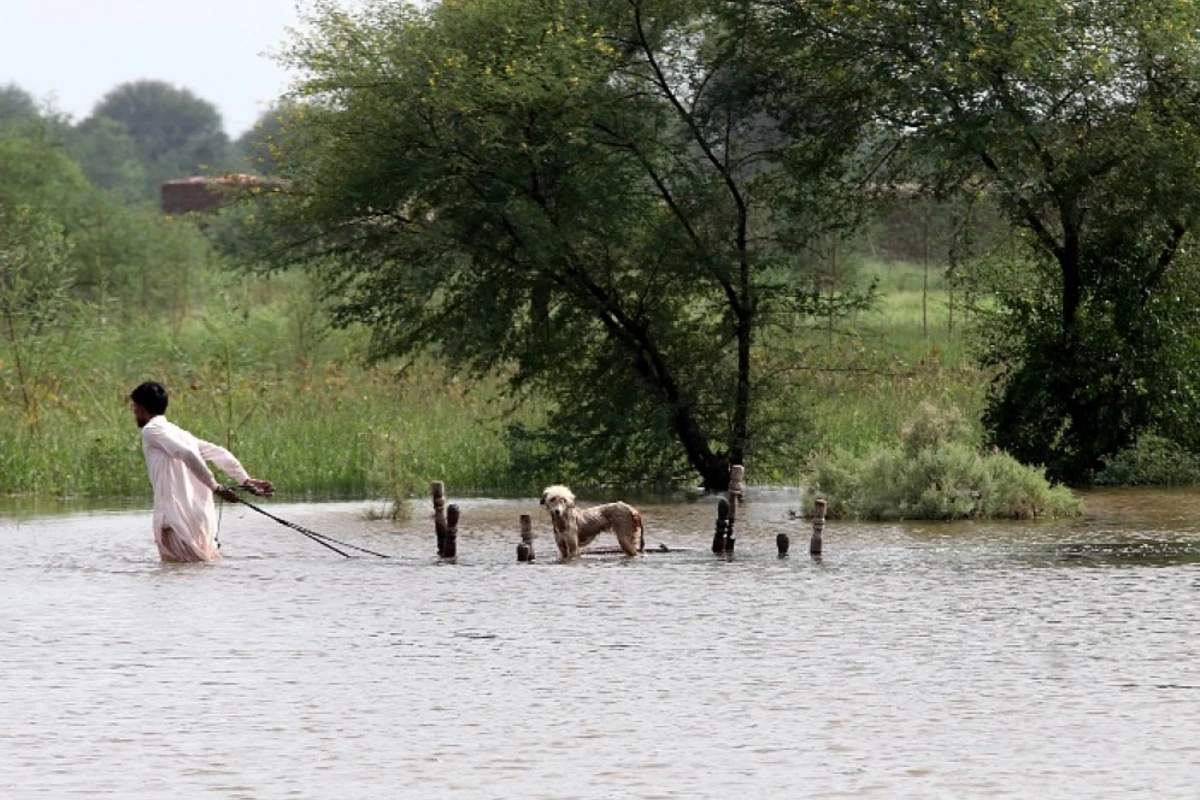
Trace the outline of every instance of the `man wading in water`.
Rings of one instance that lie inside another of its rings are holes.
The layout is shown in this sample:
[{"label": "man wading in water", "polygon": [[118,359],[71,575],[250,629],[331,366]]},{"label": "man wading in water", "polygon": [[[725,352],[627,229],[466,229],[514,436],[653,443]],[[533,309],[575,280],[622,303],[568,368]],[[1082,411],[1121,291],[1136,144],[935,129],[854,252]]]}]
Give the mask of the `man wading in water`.
[{"label": "man wading in water", "polygon": [[143,446],[154,494],[153,527],[155,539],[162,560],[168,562],[212,562],[220,559],[215,537],[217,522],[214,494],[231,503],[239,502],[236,492],[218,483],[205,461],[211,461],[244,487],[256,495],[270,496],[275,491],[271,481],[252,479],[238,460],[227,449],[199,439],[163,417],[168,405],[167,390],[158,382],[145,382],[134,389],[130,396],[133,415],[141,431]]}]

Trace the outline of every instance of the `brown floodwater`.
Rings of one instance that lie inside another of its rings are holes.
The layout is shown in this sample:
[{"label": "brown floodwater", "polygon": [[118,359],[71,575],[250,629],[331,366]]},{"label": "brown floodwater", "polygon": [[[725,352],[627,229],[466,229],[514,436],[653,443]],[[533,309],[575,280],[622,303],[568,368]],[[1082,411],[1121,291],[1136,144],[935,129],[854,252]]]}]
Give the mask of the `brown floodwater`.
[{"label": "brown floodwater", "polygon": [[[269,503],[276,516],[396,557],[344,559],[249,509],[226,507],[221,515],[222,564],[172,567],[158,563],[145,508],[94,510],[0,506],[0,798],[36,798],[569,798],[1194,798],[1200,795],[1200,492],[1112,491],[1086,495],[1087,516],[1062,522],[967,524],[829,522],[822,561],[807,556],[809,522],[795,518],[795,491],[749,489],[733,559],[710,554],[715,500],[643,502],[649,542],[692,550],[640,557],[594,556],[559,565],[538,500],[462,499],[457,564],[438,563],[427,503],[403,524],[369,520],[372,503]],[[521,513],[535,514],[537,561],[515,563]],[[793,538],[790,557],[778,558],[774,539],[782,531]]]}]

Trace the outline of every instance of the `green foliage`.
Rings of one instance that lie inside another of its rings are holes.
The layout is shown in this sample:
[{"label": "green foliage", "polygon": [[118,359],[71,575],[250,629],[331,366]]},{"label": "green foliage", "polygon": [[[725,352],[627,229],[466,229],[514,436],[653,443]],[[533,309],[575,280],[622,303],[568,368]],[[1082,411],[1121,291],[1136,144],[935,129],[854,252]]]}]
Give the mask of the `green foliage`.
[{"label": "green foliage", "polygon": [[92,117],[74,128],[68,138],[68,149],[93,185],[99,188],[113,192],[127,202],[133,203],[150,199],[147,195],[146,165],[142,162],[138,147],[124,123],[105,117]]},{"label": "green foliage", "polygon": [[954,406],[938,406],[924,400],[918,408],[917,413],[906,422],[901,430],[900,443],[902,454],[910,458],[916,458],[924,451],[935,451],[946,445],[956,442],[970,441],[972,430],[959,409]]},{"label": "green foliage", "polygon": [[0,132],[0,204],[10,208],[25,206],[56,216],[64,225],[73,216],[84,210],[91,199],[93,191],[78,165],[59,145],[48,125],[38,121],[12,127]]},{"label": "green foliage", "polygon": [[1089,481],[1108,457],[1132,445],[1140,430],[1170,430],[1175,441],[1188,450],[1200,446],[1200,430],[1194,416],[1200,400],[1200,371],[1198,367],[1200,323],[1194,312],[1200,302],[1200,263],[1189,255],[1175,258],[1175,266],[1150,289],[1141,289],[1133,267],[1095,289],[1076,314],[1074,347],[1062,347],[1061,303],[1056,302],[1062,282],[1058,271],[1046,264],[1014,262],[991,276],[995,311],[984,315],[983,364],[1002,369],[983,420],[995,438],[1023,461],[1045,463],[1051,474]]},{"label": "green foliage", "polygon": [[[209,228],[225,253],[260,253],[264,273],[301,263],[311,270],[279,281],[219,280],[219,260],[193,226],[118,202],[157,199],[160,180],[232,165],[217,111],[190,93],[153,80],[118,87],[75,129],[37,109],[17,87],[0,87],[0,210],[28,215],[1,245],[9,264],[41,264],[60,277],[49,294],[8,286],[14,317],[28,327],[44,298],[64,303],[57,339],[27,327],[1,345],[6,417],[0,427],[0,490],[101,493],[130,487],[98,466],[137,464],[107,414],[148,368],[180,388],[180,411],[206,431],[292,473],[306,492],[356,494],[385,482],[402,495],[434,474],[481,487],[540,480],[674,482],[695,474],[720,489],[731,461],[745,461],[753,474],[785,479],[806,450],[852,454],[816,459],[860,506],[936,516],[1041,514],[1056,502],[1037,472],[972,447],[983,439],[1059,478],[1141,481],[1153,472],[1191,474],[1185,452],[1199,452],[1200,272],[1189,238],[1200,216],[1198,87],[1200,10],[1182,0],[1141,3],[807,2],[685,0],[658,4],[473,0],[420,7],[373,2],[352,13],[319,1],[311,36],[297,40],[291,58],[306,80],[239,142],[263,171],[278,171],[290,191],[232,210]],[[881,195],[909,203],[921,237],[908,255],[944,250],[945,262],[879,269],[860,225]],[[903,412],[928,393],[970,410],[965,421],[927,413],[887,453]],[[364,350],[387,366],[398,355],[439,377],[352,367]],[[977,366],[964,363],[960,308],[982,329]],[[14,377],[15,357],[40,352],[53,367],[32,378]],[[486,404],[443,377],[441,365],[485,388]],[[941,330],[930,296],[957,309]],[[981,209],[989,218],[982,239],[969,221]],[[91,318],[86,326],[66,311],[81,301]],[[873,306],[872,276],[890,290]],[[1018,235],[998,233],[992,215],[1001,216]],[[500,412],[516,405],[523,413],[501,425]],[[922,287],[886,285],[901,273]]]},{"label": "green foliage", "polygon": [[870,75],[870,106],[904,146],[915,178],[947,191],[958,186],[987,193],[1026,240],[1025,267],[986,288],[1000,293],[1001,312],[983,363],[1002,368],[985,421],[993,441],[1026,462],[1046,464],[1054,477],[1086,482],[1104,459],[1165,418],[1188,425],[1180,432],[1190,440],[1197,436],[1194,401],[1200,366],[1175,343],[1195,340],[1197,323],[1183,310],[1192,306],[1196,269],[1180,262],[1200,218],[1200,187],[1193,175],[1200,152],[1200,108],[1192,100],[1200,86],[1200,55],[1191,33],[1200,26],[1200,9],[1186,0],[1155,0],[1143,3],[1017,1],[987,6],[968,0],[932,3],[862,2],[848,5],[831,1],[778,6],[781,27],[803,32],[819,21],[827,32],[818,49],[834,63],[857,60]]},{"label": "green foliage", "polygon": [[1187,450],[1173,440],[1151,432],[1144,432],[1135,444],[1106,459],[1104,468],[1097,476],[1095,482],[1099,485],[1128,486],[1171,486],[1200,484],[1200,455]]},{"label": "green foliage", "polygon": [[39,116],[37,103],[29,93],[13,83],[0,85],[0,128],[11,122],[35,118]]},{"label": "green foliage", "polygon": [[[162,181],[237,169],[240,160],[223,130],[221,116],[214,105],[188,91],[161,81],[145,80],[118,85],[101,99],[89,117],[78,124],[52,112],[41,114],[35,101],[27,92],[12,84],[0,86],[0,136],[28,138],[38,133],[69,153],[92,185],[113,193],[129,205],[151,203],[158,207]],[[256,129],[273,122],[282,112],[272,111],[262,119]],[[249,132],[243,140],[256,139]]]},{"label": "green foliage", "polygon": [[[162,183],[168,180],[223,171],[233,167],[232,151],[219,112],[213,104],[198,97],[189,90],[156,80],[140,80],[119,85],[107,93],[96,105],[91,116],[82,126],[81,135],[101,137],[90,146],[102,149],[96,156],[102,156],[105,149],[115,150],[122,165],[126,164],[126,144],[120,141],[120,127],[106,126],[101,120],[109,120],[119,124],[127,133],[143,177],[138,195],[142,200],[157,201]],[[94,170],[110,170],[114,167],[99,163],[90,168]]]},{"label": "green foliage", "polygon": [[452,366],[479,374],[501,370],[517,390],[548,398],[546,423],[526,452],[550,458],[559,473],[652,482],[697,473],[707,486],[725,486],[729,464],[756,457],[758,403],[777,390],[778,375],[761,368],[759,341],[815,317],[839,318],[865,299],[844,291],[827,293],[797,266],[797,253],[818,237],[840,236],[855,220],[846,200],[870,166],[862,115],[828,103],[843,87],[813,78],[801,84],[757,71],[765,65],[743,56],[773,44],[754,19],[723,3],[687,2],[651,6],[482,0],[429,6],[372,5],[357,14],[319,3],[310,35],[296,41],[290,60],[306,75],[295,98],[296,128],[278,155],[279,170],[293,185],[263,215],[268,242],[260,254],[281,268],[315,257],[343,301],[336,320],[370,325],[378,354],[410,354],[434,347]]},{"label": "green foliage", "polygon": [[165,218],[156,210],[129,207],[117,197],[95,188],[55,137],[51,125],[40,123],[0,134],[0,208],[32,208],[59,226],[69,246],[66,257],[74,297],[99,303],[101,314],[116,314],[125,318],[142,313],[180,318],[206,288],[210,251],[203,237],[192,224]]},{"label": "green foliage", "polygon": [[819,453],[810,460],[803,479],[808,507],[819,496],[827,499],[829,516],[874,519],[929,519],[936,520],[1013,518],[1020,519],[1066,516],[1078,514],[1079,502],[1064,486],[1051,486],[1040,469],[1024,466],[1003,452],[981,453],[967,437],[970,430],[958,409],[923,402],[901,432],[899,446],[886,447],[864,456],[841,451]]},{"label": "green foliage", "polygon": [[[495,386],[484,381],[470,389],[446,376],[434,363],[423,361],[400,373],[391,365],[361,368],[358,338],[347,333],[333,335],[308,350],[311,360],[299,357],[292,322],[284,313],[296,279],[281,285],[257,285],[231,294],[225,307],[215,304],[174,329],[154,318],[102,326],[94,315],[76,320],[72,327],[77,344],[62,354],[54,370],[55,394],[45,397],[37,430],[24,423],[19,402],[0,404],[0,493],[48,496],[145,497],[149,489],[138,434],[126,401],[131,388],[146,379],[162,380],[172,394],[168,417],[202,437],[230,447],[249,469],[276,481],[282,493],[295,497],[385,497],[397,503],[434,480],[444,480],[458,492],[534,490],[533,485],[516,484],[492,407],[501,401]],[[6,376],[12,359],[0,339],[0,356]]]},{"label": "green foliage", "polygon": [[289,102],[284,101],[276,105],[261,115],[251,128],[244,133],[235,143],[238,154],[244,163],[247,171],[262,175],[276,175],[279,169],[277,158],[287,139],[295,128],[302,124],[302,109]]},{"label": "green foliage", "polygon": [[0,361],[0,398],[18,407],[23,425],[36,431],[41,427],[44,407],[57,399],[60,389],[62,361],[73,345],[74,317],[75,308],[69,298],[70,273],[67,263],[68,244],[60,228],[51,220],[24,207],[10,209],[0,206],[0,341],[11,362]]},{"label": "green foliage", "polygon": [[[319,284],[298,271],[266,280],[245,277],[214,288],[180,319],[140,315],[124,320],[91,305],[66,328],[72,345],[53,370],[58,385],[40,409],[44,423],[37,434],[25,423],[19,402],[0,405],[0,493],[142,498],[148,491],[140,448],[124,399],[132,386],[148,377],[164,380],[173,392],[171,417],[207,438],[231,445],[254,471],[276,479],[290,495],[385,498],[384,514],[412,512],[412,498],[422,498],[430,480],[446,480],[455,491],[532,492],[552,479],[611,484],[617,475],[592,464],[589,478],[565,461],[536,450],[551,447],[546,438],[509,435],[519,421],[529,431],[545,425],[547,407],[535,396],[520,404],[515,421],[505,414],[513,405],[495,375],[465,382],[450,378],[436,361],[423,354],[407,364],[385,361],[370,369],[358,365],[369,344],[363,330],[330,328]],[[885,297],[879,310],[859,314],[853,333],[839,329],[832,343],[823,324],[766,347],[768,369],[803,361],[802,379],[760,401],[755,429],[770,437],[747,467],[754,482],[795,481],[797,465],[806,451],[844,449],[862,455],[893,442],[904,420],[902,414],[927,395],[968,408],[971,421],[980,407],[983,375],[960,362],[961,334],[949,335],[944,287],[932,293],[929,338],[922,338],[919,294],[910,289],[916,273],[910,265],[864,265]],[[13,362],[0,343],[0,361]],[[653,464],[654,452],[636,454]]]}]

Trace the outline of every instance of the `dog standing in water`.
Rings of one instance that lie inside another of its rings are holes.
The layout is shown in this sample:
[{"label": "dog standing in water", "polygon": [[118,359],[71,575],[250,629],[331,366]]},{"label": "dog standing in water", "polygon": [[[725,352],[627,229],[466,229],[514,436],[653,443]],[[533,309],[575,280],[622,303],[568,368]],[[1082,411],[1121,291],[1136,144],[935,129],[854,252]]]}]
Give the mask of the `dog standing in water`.
[{"label": "dog standing in water", "polygon": [[585,509],[576,508],[574,495],[567,487],[556,485],[545,489],[541,498],[541,505],[545,506],[550,514],[556,543],[563,560],[569,560],[578,556],[581,548],[592,542],[601,532],[612,530],[616,536],[621,549],[626,555],[633,556],[645,550],[644,533],[640,511],[622,502],[613,502]]}]

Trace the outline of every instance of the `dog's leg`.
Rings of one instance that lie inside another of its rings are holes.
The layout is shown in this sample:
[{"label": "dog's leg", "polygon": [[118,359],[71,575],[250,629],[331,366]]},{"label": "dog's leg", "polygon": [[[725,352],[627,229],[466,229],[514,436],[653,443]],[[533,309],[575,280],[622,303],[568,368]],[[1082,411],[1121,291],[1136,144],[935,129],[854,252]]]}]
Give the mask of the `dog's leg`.
[{"label": "dog's leg", "polygon": [[561,530],[556,527],[554,531],[555,541],[559,551],[562,561],[568,561],[579,557],[579,548],[577,532],[568,522],[565,528]]},{"label": "dog's leg", "polygon": [[568,558],[568,544],[567,535],[563,532],[555,530],[554,535],[556,545],[562,559],[565,560]]},{"label": "dog's leg", "polygon": [[632,519],[620,521],[615,527],[619,546],[626,556],[634,556],[638,555],[638,532]]},{"label": "dog's leg", "polygon": [[624,507],[626,514],[614,520],[614,529],[617,535],[619,545],[624,553],[629,556],[635,556],[645,551],[644,534],[640,513],[631,507]]},{"label": "dog's leg", "polygon": [[572,506],[567,511],[568,516],[566,527],[564,532],[567,544],[567,554],[566,558],[573,560],[578,558],[580,554],[580,544],[579,521],[575,516],[576,511]]},{"label": "dog's leg", "polygon": [[573,530],[569,530],[567,534],[567,553],[566,558],[573,560],[578,558],[580,554],[580,549],[577,531]]}]

